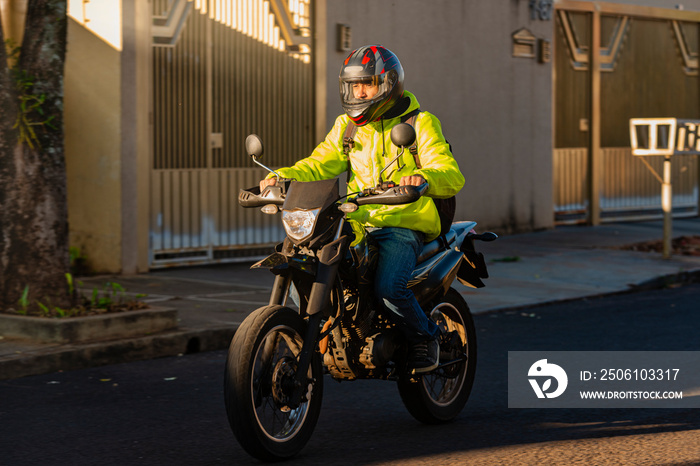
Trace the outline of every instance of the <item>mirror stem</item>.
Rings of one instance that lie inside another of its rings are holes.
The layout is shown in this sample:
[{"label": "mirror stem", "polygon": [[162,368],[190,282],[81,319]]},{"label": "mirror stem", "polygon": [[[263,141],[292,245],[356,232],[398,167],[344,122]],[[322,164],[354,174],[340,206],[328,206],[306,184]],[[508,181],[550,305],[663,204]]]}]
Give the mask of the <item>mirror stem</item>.
[{"label": "mirror stem", "polygon": [[258,161],[256,156],[252,155],[251,157],[256,164],[265,169],[269,172],[273,173],[279,179],[283,178],[280,174]]},{"label": "mirror stem", "polygon": [[[379,180],[378,184],[381,185],[382,181],[382,176],[383,172],[387,170],[393,163],[399,159],[404,152],[404,147],[401,147],[400,151],[399,152],[395,158],[393,159],[380,171],[379,176]],[[401,170],[405,165],[404,163],[403,167],[399,162],[398,166],[398,170]]]}]

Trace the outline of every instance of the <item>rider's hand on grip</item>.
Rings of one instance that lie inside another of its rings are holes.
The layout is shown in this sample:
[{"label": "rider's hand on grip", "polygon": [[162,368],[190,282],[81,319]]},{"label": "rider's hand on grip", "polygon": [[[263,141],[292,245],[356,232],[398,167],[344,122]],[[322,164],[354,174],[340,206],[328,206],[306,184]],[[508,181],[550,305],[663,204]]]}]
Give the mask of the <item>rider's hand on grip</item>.
[{"label": "rider's hand on grip", "polygon": [[274,178],[267,178],[269,179],[264,179],[259,182],[260,189],[261,194],[267,186],[272,186],[276,184],[278,179]]},{"label": "rider's hand on grip", "polygon": [[401,178],[400,185],[403,186],[419,186],[428,182],[420,175],[412,175],[410,176],[405,176]]}]

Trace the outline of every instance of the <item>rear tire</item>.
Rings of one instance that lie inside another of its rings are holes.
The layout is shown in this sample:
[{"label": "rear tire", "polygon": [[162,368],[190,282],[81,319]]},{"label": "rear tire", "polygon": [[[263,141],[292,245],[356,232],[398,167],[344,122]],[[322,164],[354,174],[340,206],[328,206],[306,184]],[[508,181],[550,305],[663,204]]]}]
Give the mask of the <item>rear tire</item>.
[{"label": "rear tire", "polygon": [[306,332],[307,324],[297,313],[288,308],[277,305],[261,307],[246,318],[235,334],[229,349],[224,378],[224,389],[226,409],[230,426],[241,446],[251,455],[264,461],[274,461],[292,457],[302,450],[312,435],[320,413],[323,383],[322,368],[318,353],[314,352],[307,377],[314,381],[301,404],[295,409],[290,409],[286,404],[293,388],[292,381],[296,372],[296,365]]},{"label": "rear tire", "polygon": [[[421,376],[417,382],[409,375],[401,376],[398,382],[398,388],[403,402],[410,414],[419,421],[428,424],[437,424],[451,421],[461,412],[469,397],[475,377],[477,348],[475,327],[469,308],[460,294],[451,287],[445,296],[434,304],[431,310],[439,309],[446,318],[448,330],[457,332],[460,341],[457,350],[466,357],[465,361],[446,368],[439,368]],[[448,362],[441,359],[440,364]]]}]

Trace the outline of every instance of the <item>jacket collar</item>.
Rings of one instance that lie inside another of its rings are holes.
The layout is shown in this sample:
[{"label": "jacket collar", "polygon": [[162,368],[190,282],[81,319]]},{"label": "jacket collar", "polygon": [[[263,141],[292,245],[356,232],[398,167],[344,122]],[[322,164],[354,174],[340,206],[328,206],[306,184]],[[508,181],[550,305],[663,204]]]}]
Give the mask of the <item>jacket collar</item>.
[{"label": "jacket collar", "polygon": [[[396,117],[389,119],[385,119],[383,126],[385,130],[400,122],[402,117],[420,108],[420,106],[416,98],[413,94],[408,91],[404,91],[404,97],[408,97],[410,99],[410,103],[407,109],[400,115]],[[366,124],[374,130],[380,132],[382,131],[382,122],[378,120]]]}]

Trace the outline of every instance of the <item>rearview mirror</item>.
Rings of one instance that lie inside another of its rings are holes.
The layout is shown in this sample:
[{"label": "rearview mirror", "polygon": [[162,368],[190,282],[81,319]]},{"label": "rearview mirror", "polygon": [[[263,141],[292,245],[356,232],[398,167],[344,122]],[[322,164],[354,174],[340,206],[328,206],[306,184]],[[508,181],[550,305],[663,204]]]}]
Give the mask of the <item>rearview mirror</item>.
[{"label": "rearview mirror", "polygon": [[258,135],[254,134],[250,134],[245,141],[245,145],[248,155],[255,159],[259,158],[263,155],[264,151],[263,144],[261,139]]},{"label": "rearview mirror", "polygon": [[399,123],[392,129],[390,134],[391,140],[393,144],[399,147],[406,148],[414,143],[416,138],[416,134],[414,128],[410,125],[406,123]]},{"label": "rearview mirror", "polygon": [[246,151],[251,158],[253,159],[254,163],[263,168],[269,172],[274,174],[278,179],[282,178],[279,173],[261,163],[259,160],[262,156],[264,152],[263,144],[261,138],[255,134],[251,134],[246,138],[245,143]]}]

